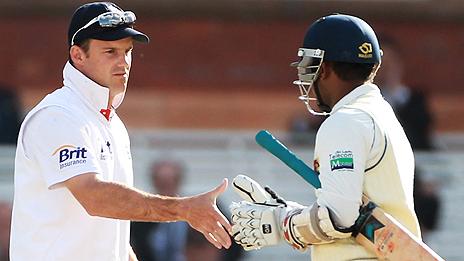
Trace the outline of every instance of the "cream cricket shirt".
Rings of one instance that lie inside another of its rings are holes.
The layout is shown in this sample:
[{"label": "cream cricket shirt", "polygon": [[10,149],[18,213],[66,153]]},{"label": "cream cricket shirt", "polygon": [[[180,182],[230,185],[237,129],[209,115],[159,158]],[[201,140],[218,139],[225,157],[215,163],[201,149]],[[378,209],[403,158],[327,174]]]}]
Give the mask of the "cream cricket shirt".
[{"label": "cream cricket shirt", "polygon": [[99,111],[108,107],[109,89],[96,84],[67,62],[63,71],[64,86],[48,95],[26,116],[19,133],[15,164],[15,190],[13,211],[10,254],[12,260],[74,260],[78,261],[89,260],[128,260],[130,224],[126,221],[90,216],[61,182],[78,175],[90,172],[98,173],[103,180],[123,183],[129,185],[133,185],[133,177],[129,138],[125,126],[115,113],[111,113],[109,121]]},{"label": "cream cricket shirt", "polygon": [[[321,188],[317,192],[317,204],[328,207],[334,215],[334,219],[339,226],[350,227],[358,217],[362,194],[366,194],[369,198],[394,217],[414,234],[420,236],[418,224],[413,205],[413,196],[414,157],[408,140],[391,107],[383,98],[377,86],[373,84],[365,84],[356,88],[335,104],[331,114],[322,125],[319,130],[316,138],[314,166],[316,170],[320,172]],[[312,247],[312,260],[316,261],[359,260],[364,260],[376,257],[351,239],[339,240],[332,244],[316,245]]]}]

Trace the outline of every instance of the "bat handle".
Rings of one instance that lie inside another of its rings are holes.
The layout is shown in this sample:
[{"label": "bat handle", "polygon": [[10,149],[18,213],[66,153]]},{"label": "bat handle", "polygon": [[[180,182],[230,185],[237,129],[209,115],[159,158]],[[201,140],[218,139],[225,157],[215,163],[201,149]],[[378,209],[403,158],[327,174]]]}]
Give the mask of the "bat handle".
[{"label": "bat handle", "polygon": [[[351,227],[353,231],[352,236],[355,237],[359,234],[371,215],[372,215],[373,211],[377,206],[376,204],[371,201],[369,201],[360,208],[359,215],[355,222],[353,226]],[[367,199],[368,198],[363,195],[363,197]]]}]

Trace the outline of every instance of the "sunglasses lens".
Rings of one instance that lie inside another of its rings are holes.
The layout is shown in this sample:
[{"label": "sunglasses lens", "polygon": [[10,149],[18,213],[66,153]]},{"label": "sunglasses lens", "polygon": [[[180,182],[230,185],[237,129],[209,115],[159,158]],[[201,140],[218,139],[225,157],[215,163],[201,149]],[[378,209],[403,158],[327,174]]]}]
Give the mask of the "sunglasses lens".
[{"label": "sunglasses lens", "polygon": [[134,23],[136,19],[136,17],[134,13],[130,11],[126,11],[128,12],[124,12],[124,16],[123,18],[124,22],[130,24],[130,23]]},{"label": "sunglasses lens", "polygon": [[118,13],[106,13],[101,15],[98,19],[99,25],[103,27],[115,27],[122,24],[130,24],[135,22],[135,15],[134,13],[129,11],[130,12]]}]

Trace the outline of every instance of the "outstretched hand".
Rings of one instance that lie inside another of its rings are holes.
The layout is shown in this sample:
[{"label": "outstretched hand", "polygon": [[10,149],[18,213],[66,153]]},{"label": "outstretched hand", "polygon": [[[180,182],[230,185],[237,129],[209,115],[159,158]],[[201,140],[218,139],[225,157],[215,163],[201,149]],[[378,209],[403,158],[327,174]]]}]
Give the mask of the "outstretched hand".
[{"label": "outstretched hand", "polygon": [[187,209],[186,220],[191,227],[202,233],[209,242],[219,249],[223,247],[229,248],[231,244],[231,240],[229,235],[231,231],[231,225],[225,216],[221,213],[217,207],[216,202],[217,197],[227,189],[228,184],[228,180],[224,179],[220,185],[208,192],[188,198],[187,203],[188,211]]}]

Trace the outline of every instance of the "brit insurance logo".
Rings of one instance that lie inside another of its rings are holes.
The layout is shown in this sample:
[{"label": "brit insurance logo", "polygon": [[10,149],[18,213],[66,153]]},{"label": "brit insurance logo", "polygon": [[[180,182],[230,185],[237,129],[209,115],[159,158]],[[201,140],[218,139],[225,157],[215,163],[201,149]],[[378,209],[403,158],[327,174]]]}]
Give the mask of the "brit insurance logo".
[{"label": "brit insurance logo", "polygon": [[352,170],[354,168],[353,155],[352,151],[348,150],[344,150],[342,151],[337,151],[333,154],[329,154],[331,170],[350,169]]},{"label": "brit insurance logo", "polygon": [[364,43],[357,48],[362,52],[358,54],[358,57],[368,59],[373,57],[373,53],[372,44],[366,42]]},{"label": "brit insurance logo", "polygon": [[86,154],[88,150],[84,147],[75,147],[77,146],[67,144],[59,147],[52,154],[52,156],[58,155],[60,171],[61,169],[74,165],[87,163],[86,162],[87,155]]}]

